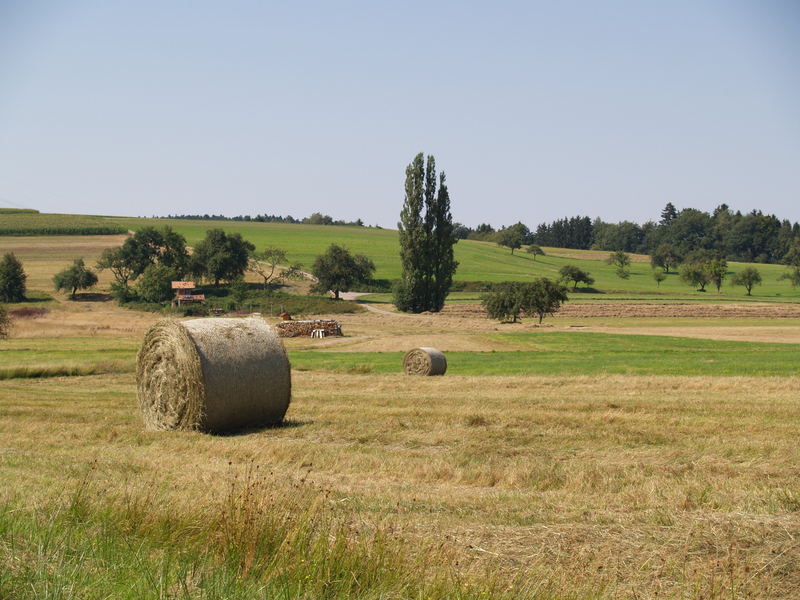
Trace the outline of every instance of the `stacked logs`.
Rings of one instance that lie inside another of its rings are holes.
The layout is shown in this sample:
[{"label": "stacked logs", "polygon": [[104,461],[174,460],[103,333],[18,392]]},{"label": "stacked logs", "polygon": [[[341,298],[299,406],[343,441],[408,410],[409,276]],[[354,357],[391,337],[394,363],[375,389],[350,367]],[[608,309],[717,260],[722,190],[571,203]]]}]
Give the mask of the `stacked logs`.
[{"label": "stacked logs", "polygon": [[300,336],[310,337],[314,330],[323,330],[325,336],[342,336],[341,326],[336,320],[305,320],[303,321],[284,321],[278,322],[275,326],[278,333],[279,337],[302,337]]}]

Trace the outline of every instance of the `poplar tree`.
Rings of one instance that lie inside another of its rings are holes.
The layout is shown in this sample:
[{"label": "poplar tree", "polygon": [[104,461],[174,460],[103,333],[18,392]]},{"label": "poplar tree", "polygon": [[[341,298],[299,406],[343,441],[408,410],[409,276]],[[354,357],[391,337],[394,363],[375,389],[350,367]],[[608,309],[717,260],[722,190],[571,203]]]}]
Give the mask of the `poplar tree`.
[{"label": "poplar tree", "polygon": [[457,241],[452,220],[449,193],[444,172],[439,175],[438,184],[434,157],[429,155],[427,161],[420,152],[406,168],[405,198],[398,225],[400,241],[400,254],[403,274],[394,291],[395,303],[399,310],[409,312],[440,311],[448,294],[457,265],[454,259],[453,246]]}]

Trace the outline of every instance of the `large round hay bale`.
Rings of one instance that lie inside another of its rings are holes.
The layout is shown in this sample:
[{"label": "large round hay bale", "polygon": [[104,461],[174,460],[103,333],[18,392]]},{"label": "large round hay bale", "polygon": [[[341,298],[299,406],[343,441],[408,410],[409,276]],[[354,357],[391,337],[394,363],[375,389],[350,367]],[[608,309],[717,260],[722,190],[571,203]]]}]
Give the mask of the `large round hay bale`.
[{"label": "large round hay bale", "polygon": [[446,372],[447,366],[447,362],[444,354],[435,348],[429,347],[421,347],[410,350],[406,353],[403,364],[406,374],[430,376],[435,375],[442,375]]},{"label": "large round hay bale", "polygon": [[222,432],[277,423],[282,420],[289,405],[291,393],[290,365],[282,343],[271,326],[259,318],[236,319],[212,318],[185,321],[163,320],[153,325],[147,332],[137,358],[137,385],[138,397],[146,428],[158,430],[177,429],[193,429],[211,432]]}]

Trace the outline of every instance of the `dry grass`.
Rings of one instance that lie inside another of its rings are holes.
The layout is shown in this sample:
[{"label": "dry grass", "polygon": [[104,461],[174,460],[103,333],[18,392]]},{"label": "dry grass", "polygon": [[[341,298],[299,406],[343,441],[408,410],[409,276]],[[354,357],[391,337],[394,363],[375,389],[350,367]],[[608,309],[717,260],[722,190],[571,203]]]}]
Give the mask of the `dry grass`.
[{"label": "dry grass", "polygon": [[1,496],[26,495],[31,503],[47,501],[83,476],[87,464],[96,459],[106,494],[151,490],[154,483],[188,511],[209,501],[237,470],[254,463],[270,471],[274,487],[302,477],[332,495],[337,511],[366,530],[387,526],[418,548],[442,545],[453,551],[464,574],[490,569],[518,573],[527,569],[564,591],[609,585],[609,596],[631,598],[684,597],[688,598],[795,597],[800,593],[800,495],[796,484],[800,452],[796,440],[799,378],[551,377],[509,378],[409,378],[402,375],[361,376],[295,372],[295,392],[286,427],[231,437],[214,437],[193,433],[144,433],[136,409],[132,375],[115,375],[57,380],[0,382],[0,477],[6,484]]}]

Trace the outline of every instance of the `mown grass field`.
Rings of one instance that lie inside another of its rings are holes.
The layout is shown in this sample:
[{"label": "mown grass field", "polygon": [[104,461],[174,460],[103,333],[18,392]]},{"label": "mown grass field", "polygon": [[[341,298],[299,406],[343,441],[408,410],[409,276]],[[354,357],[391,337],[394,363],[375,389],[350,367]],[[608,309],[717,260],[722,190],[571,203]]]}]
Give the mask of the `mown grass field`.
[{"label": "mown grass field", "polygon": [[[488,338],[518,346],[529,346],[531,351],[448,352],[448,373],[456,375],[597,375],[616,374],[726,376],[791,376],[797,373],[797,358],[800,354],[800,345],[735,342],[667,337],[618,335],[577,332],[545,332],[489,335]],[[397,373],[402,371],[403,353],[295,351],[290,354],[294,368],[304,370],[324,369],[339,372]]]},{"label": "mown grass field", "polygon": [[298,371],[294,375],[294,395],[286,426],[227,437],[177,432],[143,433],[136,409],[133,374],[0,381],[0,596],[12,598],[484,598],[795,598],[800,591],[800,547],[795,533],[800,525],[800,503],[796,467],[800,458],[794,426],[800,415],[797,377],[692,377],[628,375],[489,377],[449,375],[439,378]]},{"label": "mown grass field", "polygon": [[[789,285],[768,282],[756,293],[774,290],[767,306],[751,304],[723,319],[716,311],[680,310],[667,319],[640,302],[607,312],[582,304],[579,311],[545,321],[547,327],[493,323],[469,309],[479,295],[466,293],[441,314],[413,317],[368,312],[340,315],[346,338],[285,340],[293,367],[293,399],[284,426],[219,437],[194,432],[143,432],[135,394],[135,357],[143,332],[159,315],[123,309],[110,302],[53,300],[20,305],[48,308],[42,317],[17,320],[9,340],[0,340],[0,599],[215,599],[558,599],[715,600],[800,597],[800,490],[798,486],[800,398],[797,365],[800,319],[791,316]],[[82,254],[88,262],[124,237],[0,237],[0,249],[13,248],[24,262],[32,289],[48,291],[52,274]],[[577,261],[610,286],[616,279],[597,253],[564,250],[534,262],[487,244],[463,241],[458,247],[482,255],[467,280],[485,280],[498,271],[525,279],[529,271]],[[296,257],[353,230],[353,249],[367,253],[397,244],[394,232],[367,229],[224,223],[226,231],[250,225],[266,246],[271,231],[282,230]],[[450,365],[445,377],[418,378],[401,375],[403,350],[420,345],[440,346]],[[708,303],[717,293],[696,294],[677,284],[673,292],[653,298],[646,290],[574,295],[571,303],[586,298]],[[209,222],[189,222],[200,240]],[[376,235],[358,250],[356,239],[362,234]],[[720,299],[745,298],[727,289]]]}]

